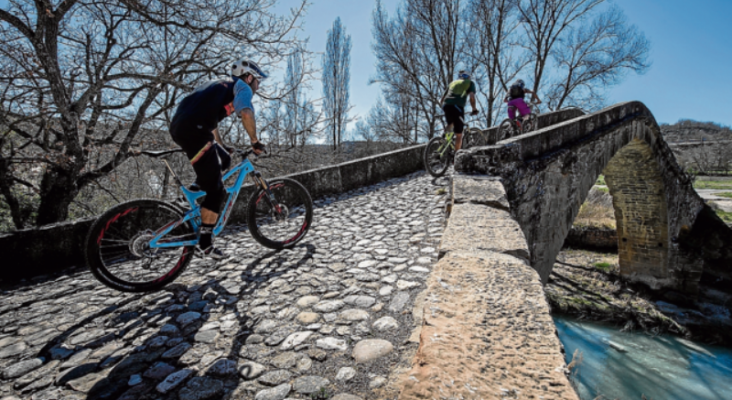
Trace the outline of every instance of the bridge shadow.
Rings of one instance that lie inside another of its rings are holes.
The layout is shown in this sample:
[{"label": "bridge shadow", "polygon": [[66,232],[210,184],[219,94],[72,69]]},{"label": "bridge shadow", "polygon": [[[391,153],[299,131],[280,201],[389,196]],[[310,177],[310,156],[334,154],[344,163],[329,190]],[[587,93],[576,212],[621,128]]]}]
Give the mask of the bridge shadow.
[{"label": "bridge shadow", "polygon": [[[259,256],[238,269],[237,278],[232,278],[232,274],[223,274],[190,286],[178,283],[168,285],[149,301],[156,303],[149,308],[142,300],[151,293],[137,294],[88,316],[48,341],[36,354],[49,362],[55,358],[60,360],[56,368],[85,353],[87,357],[58,374],[53,383],[57,386],[69,386],[79,394],[86,393],[87,400],[120,398],[128,400],[165,397],[185,386],[184,382],[163,395],[155,388],[172,372],[190,370],[186,380],[199,376],[216,379],[221,387],[221,395],[236,388],[240,382],[237,363],[241,349],[260,318],[248,316],[247,306],[240,309],[236,305],[244,299],[247,305],[255,293],[292,269],[307,264],[315,252],[315,246],[305,242],[292,250],[270,251]],[[106,326],[123,324],[120,329],[70,349],[65,343],[95,322]],[[220,317],[231,315],[238,327],[224,332],[217,328],[202,330],[207,324],[220,321],[211,321],[212,315]],[[208,273],[224,265],[193,268],[185,273]],[[239,293],[231,294],[232,288],[231,279],[238,279]],[[142,382],[132,386],[127,383],[133,375],[138,375]],[[199,372],[196,367],[202,359],[208,359]],[[187,314],[190,319],[199,315],[191,323],[180,319]],[[288,255],[300,253],[301,257],[293,261]]]}]

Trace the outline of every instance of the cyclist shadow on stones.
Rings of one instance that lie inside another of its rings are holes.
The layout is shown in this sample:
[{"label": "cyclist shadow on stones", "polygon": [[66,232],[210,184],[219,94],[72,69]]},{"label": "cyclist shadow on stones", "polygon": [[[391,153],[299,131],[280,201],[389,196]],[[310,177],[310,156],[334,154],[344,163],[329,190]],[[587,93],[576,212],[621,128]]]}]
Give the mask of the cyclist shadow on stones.
[{"label": "cyclist shadow on stones", "polygon": [[[148,321],[137,326],[138,332],[128,331],[124,335],[140,335],[132,344],[139,343],[131,351],[115,360],[75,367],[72,376],[77,382],[81,391],[85,391],[84,382],[92,383],[87,393],[87,400],[120,398],[125,400],[155,398],[160,398],[161,394],[157,387],[172,373],[182,374],[180,383],[165,391],[164,395],[176,397],[173,393],[184,391],[207,390],[214,399],[232,392],[240,384],[238,360],[242,344],[250,334],[257,320],[248,316],[247,309],[253,295],[270,281],[286,273],[291,267],[280,265],[277,251],[271,251],[246,264],[245,268],[230,274],[219,274],[223,279],[212,278],[201,284],[190,286],[173,283],[165,288],[173,302],[163,301],[161,305],[149,310],[142,307],[141,313],[154,314]],[[303,257],[292,265],[302,265],[313,256],[315,246],[304,244],[294,248],[307,248]],[[246,286],[237,291],[233,285],[221,285],[234,279],[234,275],[238,275]],[[104,363],[115,365],[105,377],[95,371]],[[138,375],[140,382],[130,387],[128,383],[132,375]],[[64,379],[61,383],[68,383],[74,379]]]}]

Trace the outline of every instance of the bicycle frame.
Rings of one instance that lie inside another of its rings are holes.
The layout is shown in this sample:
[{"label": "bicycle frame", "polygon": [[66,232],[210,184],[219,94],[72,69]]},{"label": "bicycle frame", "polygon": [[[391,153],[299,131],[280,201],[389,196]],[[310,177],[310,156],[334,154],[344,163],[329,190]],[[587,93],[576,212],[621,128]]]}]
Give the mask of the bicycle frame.
[{"label": "bicycle frame", "polygon": [[[160,239],[177,227],[184,223],[189,222],[193,225],[194,230],[197,234],[200,232],[201,220],[200,206],[196,204],[196,200],[206,195],[204,191],[192,191],[184,186],[179,186],[192,209],[186,213],[183,218],[172,222],[157,230],[154,238],[150,240],[149,244],[150,248],[163,248],[193,246],[198,244],[199,239],[182,241],[159,243]],[[228,193],[228,197],[224,207],[224,211],[220,214],[216,225],[213,230],[213,234],[217,235],[223,230],[246,177],[250,173],[255,173],[254,167],[246,156],[243,161],[238,164],[223,176],[223,181],[227,180],[238,173],[235,183],[224,190]]]},{"label": "bicycle frame", "polygon": [[455,132],[451,131],[445,134],[445,138],[446,142],[443,149],[443,147],[442,147],[437,150],[442,157],[449,147],[450,148],[454,149],[454,143],[453,139],[454,137],[454,133]]}]

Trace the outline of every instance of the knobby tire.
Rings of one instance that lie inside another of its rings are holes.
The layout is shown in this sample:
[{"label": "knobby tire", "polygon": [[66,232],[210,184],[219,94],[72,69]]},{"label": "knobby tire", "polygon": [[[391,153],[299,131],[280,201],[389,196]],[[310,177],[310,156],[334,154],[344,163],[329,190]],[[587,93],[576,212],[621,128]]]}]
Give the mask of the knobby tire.
[{"label": "knobby tire", "polygon": [[441,156],[439,150],[444,148],[444,146],[448,146],[446,139],[442,137],[435,137],[430,140],[425,148],[423,155],[423,164],[428,173],[434,177],[440,177],[444,175],[448,168],[451,157],[452,149],[448,148]]},{"label": "knobby tire", "polygon": [[[269,186],[276,200],[276,204],[272,204],[265,190],[258,188],[248,201],[247,214],[247,223],[250,233],[257,242],[266,247],[277,250],[293,247],[304,238],[311,226],[313,214],[313,204],[309,192],[299,182],[285,178],[269,181]],[[286,215],[279,213],[276,206],[280,206],[280,211],[284,210]]]},{"label": "knobby tire", "polygon": [[[85,253],[87,264],[94,276],[105,285],[114,289],[125,292],[147,292],[159,290],[177,278],[189,265],[194,255],[194,246],[151,249],[145,249],[146,245],[157,230],[182,218],[184,214],[180,208],[169,203],[151,199],[140,199],[119,204],[103,213],[93,224],[86,238]],[[190,240],[197,237],[190,223],[186,222],[174,228],[169,234],[161,238],[160,243]]]}]

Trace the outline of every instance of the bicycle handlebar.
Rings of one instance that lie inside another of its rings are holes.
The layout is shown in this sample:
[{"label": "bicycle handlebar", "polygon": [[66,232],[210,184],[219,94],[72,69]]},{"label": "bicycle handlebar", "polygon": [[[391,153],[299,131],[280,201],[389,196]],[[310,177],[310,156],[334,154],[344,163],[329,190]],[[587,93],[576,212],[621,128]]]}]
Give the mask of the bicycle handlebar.
[{"label": "bicycle handlebar", "polygon": [[[156,158],[162,157],[167,155],[179,152],[183,152],[183,149],[170,149],[168,150],[152,151],[148,150],[144,150],[139,152],[140,153],[151,157]],[[247,150],[243,150],[234,148],[235,152],[245,158],[254,153],[254,151],[251,147]]]}]

